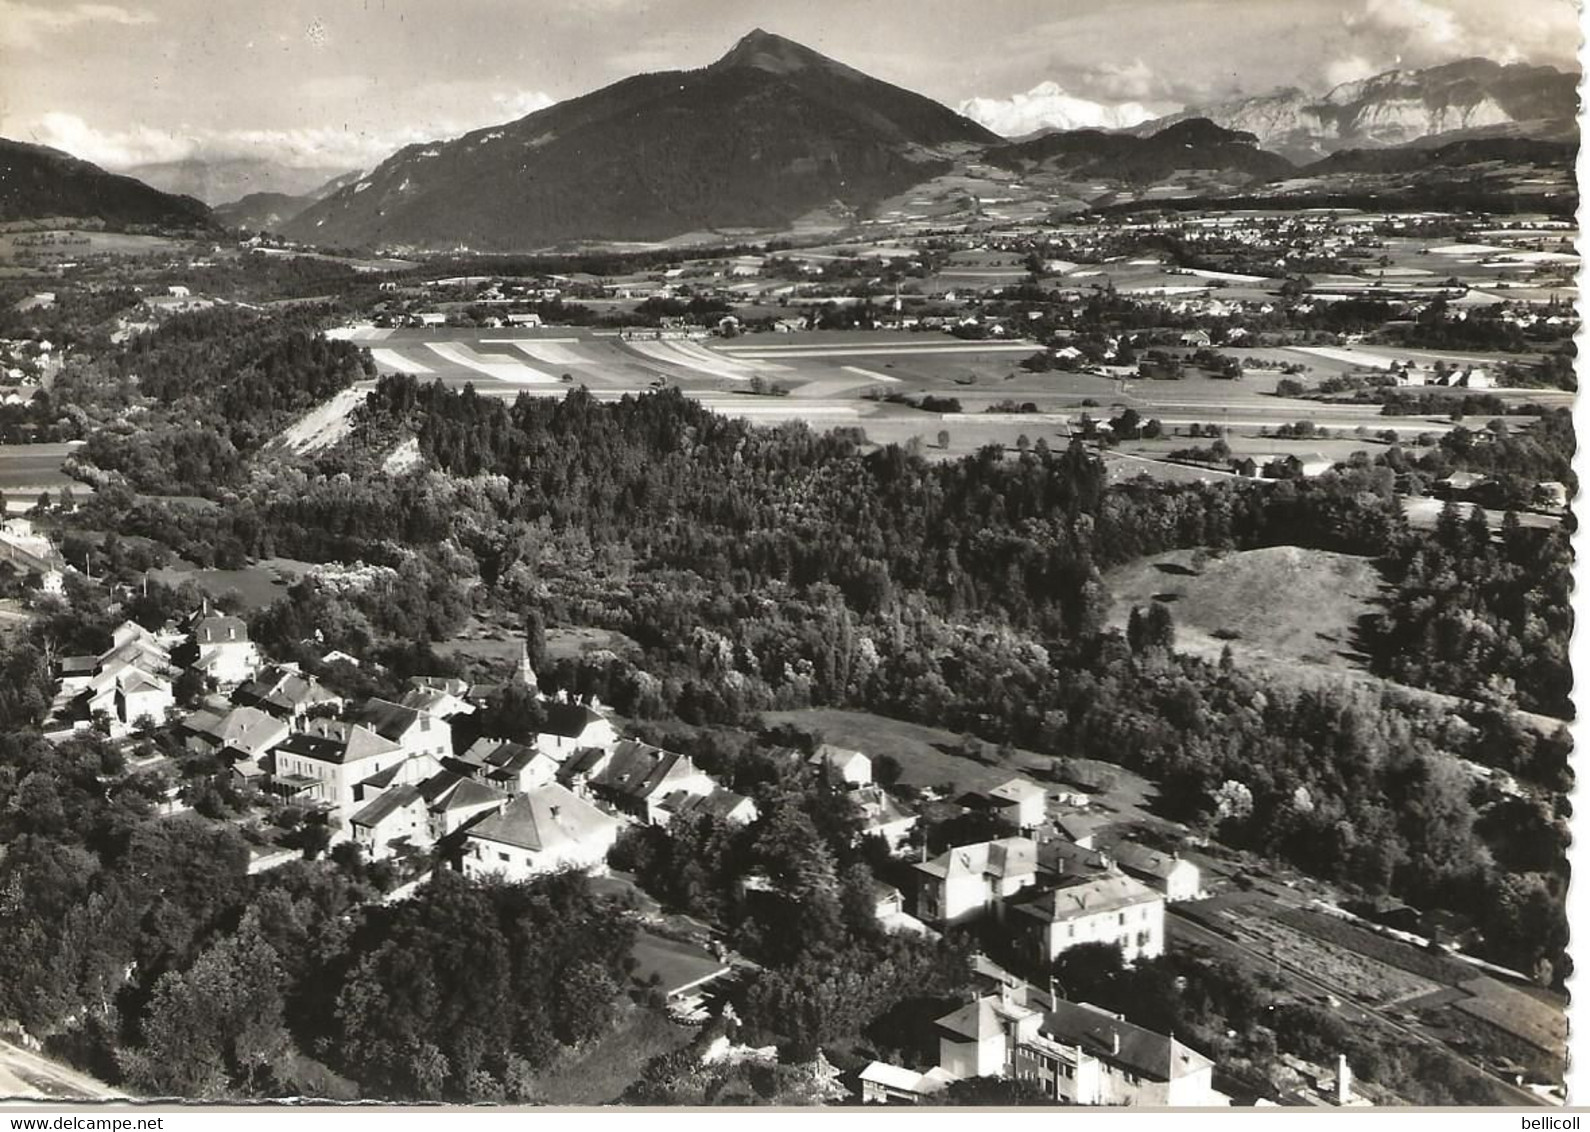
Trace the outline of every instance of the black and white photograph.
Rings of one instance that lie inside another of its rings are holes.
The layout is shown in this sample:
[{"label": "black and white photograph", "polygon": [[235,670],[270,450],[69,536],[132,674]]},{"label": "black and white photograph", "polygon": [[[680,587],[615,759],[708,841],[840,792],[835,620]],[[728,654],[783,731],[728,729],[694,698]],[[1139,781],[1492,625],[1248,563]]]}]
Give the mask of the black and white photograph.
[{"label": "black and white photograph", "polygon": [[9,1126],[135,1131],[237,1107],[357,1114],[426,1104],[445,1121],[537,1110],[891,1108],[1226,1110],[1505,1109],[1551,1130],[1590,1095],[1570,1082],[1574,566],[1582,12],[1561,0],[0,0],[0,1108],[133,1122]]}]

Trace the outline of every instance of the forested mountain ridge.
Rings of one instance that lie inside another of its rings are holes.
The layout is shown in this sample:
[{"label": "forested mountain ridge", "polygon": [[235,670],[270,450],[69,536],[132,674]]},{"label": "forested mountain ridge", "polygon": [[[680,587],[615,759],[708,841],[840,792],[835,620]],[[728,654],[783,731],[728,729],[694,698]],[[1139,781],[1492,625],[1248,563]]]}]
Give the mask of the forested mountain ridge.
[{"label": "forested mountain ridge", "polygon": [[0,138],[0,222],[34,218],[65,217],[101,220],[113,228],[135,226],[206,229],[214,226],[209,209],[196,199],[161,192],[133,178],[110,173],[93,164],[47,147]]}]

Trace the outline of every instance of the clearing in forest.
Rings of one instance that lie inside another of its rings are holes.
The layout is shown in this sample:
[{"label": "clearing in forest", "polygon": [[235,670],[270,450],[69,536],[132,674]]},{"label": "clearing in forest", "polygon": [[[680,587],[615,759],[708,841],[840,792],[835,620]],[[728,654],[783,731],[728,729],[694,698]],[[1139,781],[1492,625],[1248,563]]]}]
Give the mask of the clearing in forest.
[{"label": "clearing in forest", "polygon": [[1109,624],[1124,631],[1132,609],[1159,601],[1171,611],[1176,625],[1176,649],[1215,658],[1228,642],[1237,661],[1292,662],[1339,671],[1363,671],[1364,663],[1355,641],[1359,618],[1375,612],[1385,584],[1370,558],[1284,546],[1216,555],[1190,551],[1176,551],[1149,557],[1106,574],[1106,584],[1115,599]]}]

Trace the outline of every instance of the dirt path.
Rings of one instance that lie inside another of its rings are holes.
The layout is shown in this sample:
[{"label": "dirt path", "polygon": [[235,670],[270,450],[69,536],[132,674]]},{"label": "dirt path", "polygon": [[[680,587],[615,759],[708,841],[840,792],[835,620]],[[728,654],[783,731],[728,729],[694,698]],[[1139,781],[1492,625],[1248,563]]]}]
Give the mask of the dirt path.
[{"label": "dirt path", "polygon": [[126,1095],[87,1075],[9,1042],[0,1041],[0,1097],[57,1100],[106,1100],[123,1099]]}]

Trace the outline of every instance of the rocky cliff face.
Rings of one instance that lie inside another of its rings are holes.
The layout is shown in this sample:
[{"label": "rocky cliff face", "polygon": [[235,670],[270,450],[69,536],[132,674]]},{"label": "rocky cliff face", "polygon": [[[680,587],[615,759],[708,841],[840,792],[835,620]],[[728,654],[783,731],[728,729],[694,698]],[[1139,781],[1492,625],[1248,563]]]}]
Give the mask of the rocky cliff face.
[{"label": "rocky cliff face", "polygon": [[1176,122],[1203,116],[1227,128],[1256,134],[1260,146],[1302,164],[1343,149],[1402,145],[1428,136],[1459,134],[1468,131],[1505,132],[1528,137],[1559,136],[1572,125],[1577,112],[1577,77],[1548,67],[1497,64],[1480,58],[1422,70],[1395,70],[1337,87],[1320,96],[1293,88],[1189,110],[1133,128],[1133,133],[1146,137]]}]

